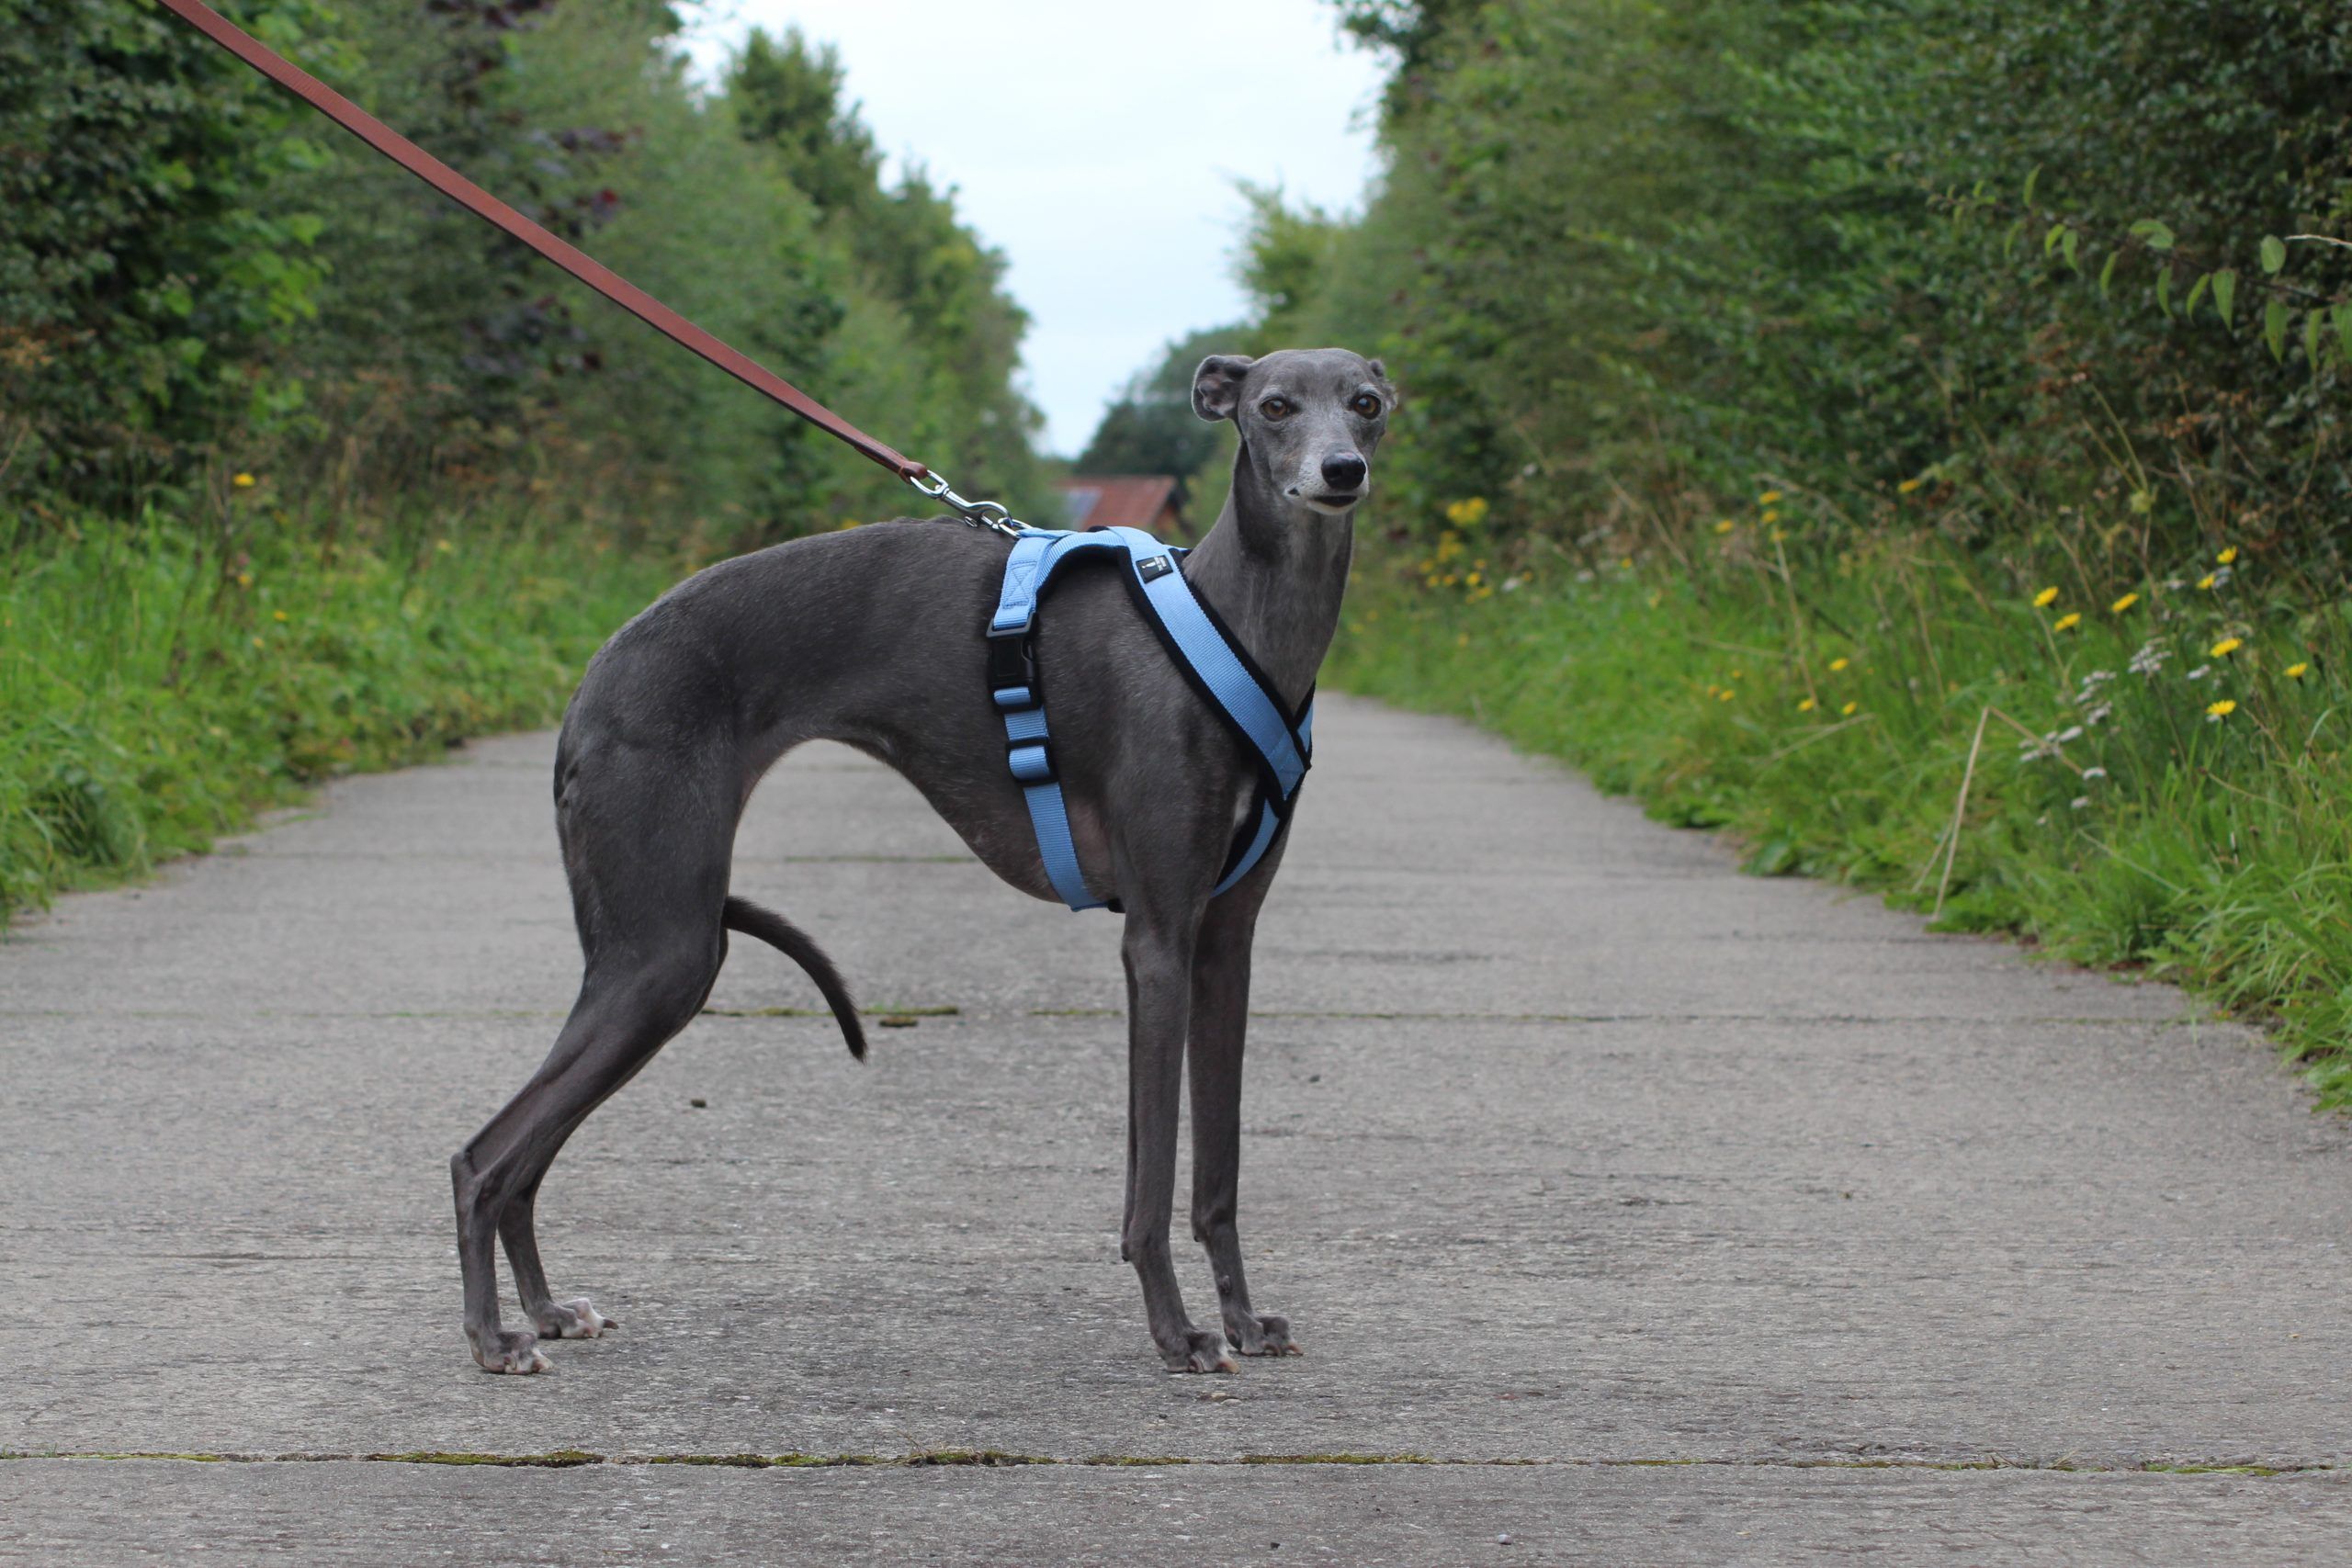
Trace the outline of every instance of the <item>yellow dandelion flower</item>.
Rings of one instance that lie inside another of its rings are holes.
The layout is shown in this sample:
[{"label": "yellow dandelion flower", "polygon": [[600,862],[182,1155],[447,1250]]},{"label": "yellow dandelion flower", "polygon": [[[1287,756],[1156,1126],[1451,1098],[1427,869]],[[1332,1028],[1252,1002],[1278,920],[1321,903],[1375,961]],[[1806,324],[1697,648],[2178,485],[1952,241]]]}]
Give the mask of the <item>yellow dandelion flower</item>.
[{"label": "yellow dandelion flower", "polygon": [[1758,498],[1758,505],[1763,506],[1770,506],[1780,502],[1782,498],[1782,492],[1776,490],[1764,492]]},{"label": "yellow dandelion flower", "polygon": [[1736,668],[1730,671],[1731,677],[1734,681],[1744,679],[1745,670]]},{"label": "yellow dandelion flower", "polygon": [[2141,595],[2136,592],[2124,594],[2113,602],[2110,606],[2110,613],[2120,615],[2131,610],[2140,600]]},{"label": "yellow dandelion flower", "polygon": [[2242,639],[2234,637],[2227,637],[2212,645],[2209,651],[2212,658],[2226,658],[2243,646]]},{"label": "yellow dandelion flower", "polygon": [[254,487],[257,481],[254,476],[249,472],[240,472],[233,476],[231,482],[237,489],[249,489]]},{"label": "yellow dandelion flower", "polygon": [[1727,535],[1734,531],[1736,525],[1731,519],[1719,520],[1714,526],[1714,532],[1719,535]]},{"label": "yellow dandelion flower", "polygon": [[1915,492],[1923,487],[1925,481],[1918,478],[1911,478],[1902,481],[1896,486],[1899,493],[1907,495]]},{"label": "yellow dandelion flower", "polygon": [[1834,672],[1842,672],[1850,666],[1850,658],[1840,656],[1830,662],[1828,666],[1829,670]]},{"label": "yellow dandelion flower", "polygon": [[273,611],[273,619],[279,623],[286,623],[289,619],[288,613],[282,610]]},{"label": "yellow dandelion flower", "polygon": [[2225,717],[2233,713],[2238,705],[2234,700],[2223,698],[2211,704],[2205,710],[2209,718],[2218,720]]},{"label": "yellow dandelion flower", "polygon": [[235,580],[240,587],[250,588],[253,584],[254,580],[251,571],[240,572]]},{"label": "yellow dandelion flower", "polygon": [[1474,589],[1479,587],[1483,580],[1480,571],[1473,570],[1464,579],[1465,584]]},{"label": "yellow dandelion flower", "polygon": [[2215,574],[2209,573],[2199,579],[2195,586],[2201,591],[2211,591],[2216,586],[2217,579]]},{"label": "yellow dandelion flower", "polygon": [[2077,612],[2070,612],[2057,619],[2053,624],[2053,630],[2059,632],[2068,631],[2079,625],[2083,615]]},{"label": "yellow dandelion flower", "polygon": [[1809,696],[1798,703],[1798,710],[1802,713],[1808,713],[1814,711],[1817,705],[1816,699]]},{"label": "yellow dandelion flower", "polygon": [[260,636],[255,636],[251,638],[252,646],[256,649],[263,649],[266,646],[264,639]]},{"label": "yellow dandelion flower", "polygon": [[2031,601],[2036,608],[2045,608],[2055,602],[2059,595],[2060,590],[2053,585],[2040,591]]},{"label": "yellow dandelion flower", "polygon": [[1841,707],[1840,711],[1842,716],[1850,716],[1857,713],[1859,709],[1859,703],[1855,701],[1849,701]]},{"label": "yellow dandelion flower", "polygon": [[1733,700],[1736,694],[1735,690],[1727,688],[1718,692],[1718,701],[1728,702]]},{"label": "yellow dandelion flower", "polygon": [[2239,548],[2233,546],[2223,548],[2219,552],[2216,558],[2217,562],[2222,565],[2232,565],[2239,557]]},{"label": "yellow dandelion flower", "polygon": [[[435,541],[435,552],[444,554],[454,553],[456,547],[450,540],[444,538]],[[851,526],[856,525],[852,523]]]},{"label": "yellow dandelion flower", "polygon": [[1459,526],[1474,526],[1484,520],[1489,510],[1489,504],[1485,498],[1474,496],[1454,502],[1445,508],[1445,515],[1448,521]]},{"label": "yellow dandelion flower", "polygon": [[2309,663],[2300,661],[2288,667],[2284,672],[2288,679],[2300,680],[2306,675],[2310,668]]},{"label": "yellow dandelion flower", "polygon": [[1779,511],[1768,509],[1762,514],[1761,520],[1764,525],[1769,525],[1775,524],[1780,520]]}]

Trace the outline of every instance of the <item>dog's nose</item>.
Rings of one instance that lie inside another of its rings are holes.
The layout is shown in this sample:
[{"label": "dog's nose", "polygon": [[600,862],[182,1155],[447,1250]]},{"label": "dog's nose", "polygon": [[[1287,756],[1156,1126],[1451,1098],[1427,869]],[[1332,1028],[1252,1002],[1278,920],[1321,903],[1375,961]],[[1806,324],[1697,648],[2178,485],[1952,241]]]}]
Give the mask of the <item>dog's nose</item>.
[{"label": "dog's nose", "polygon": [[1352,452],[1325,457],[1321,465],[1321,475],[1326,484],[1334,491],[1351,492],[1362,486],[1368,473],[1368,465],[1363,457]]}]

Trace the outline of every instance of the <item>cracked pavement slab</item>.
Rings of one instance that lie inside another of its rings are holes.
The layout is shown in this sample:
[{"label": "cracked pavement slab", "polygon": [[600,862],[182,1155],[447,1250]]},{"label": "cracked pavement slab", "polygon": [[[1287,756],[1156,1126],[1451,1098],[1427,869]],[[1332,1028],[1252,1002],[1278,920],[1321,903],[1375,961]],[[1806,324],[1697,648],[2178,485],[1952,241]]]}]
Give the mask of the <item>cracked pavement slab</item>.
[{"label": "cracked pavement slab", "polygon": [[747,1470],[673,1466],[549,1470],[369,1464],[220,1465],[22,1461],[0,1467],[0,1551],[101,1566],[185,1560],[187,1542],[204,1540],[215,1560],[338,1564],[474,1562],[833,1564],[865,1562],[1223,1565],[1311,1562],[1368,1568],[1594,1563],[1701,1568],[1855,1558],[1994,1565],[2068,1562],[2319,1562],[2340,1560],[2346,1478],[1719,1467],[1177,1466]]},{"label": "cracked pavement slab", "polygon": [[[1242,1229],[1261,1303],[1291,1316],[1308,1355],[1208,1380],[1162,1374],[1116,1243],[1125,1111],[1116,919],[1035,904],[995,883],[894,774],[837,748],[798,753],[763,786],[740,837],[737,886],[815,933],[876,1011],[899,1015],[858,1067],[797,970],[741,942],[704,1017],[586,1125],[548,1179],[540,1222],[558,1294],[587,1293],[622,1326],[603,1340],[549,1346],[552,1377],[481,1376],[460,1336],[445,1160],[543,1055],[578,977],[547,791],[551,736],[483,741],[440,767],[336,784],[318,806],[138,888],[70,897],[0,947],[0,1247],[13,1309],[0,1327],[0,1450],[19,1454],[890,1455],[985,1449],[1055,1460],[1405,1455],[1534,1466],[1170,1466],[1171,1492],[1116,1466],[755,1472],[608,1464],[557,1472],[431,1465],[0,1461],[0,1556],[104,1560],[245,1543],[241,1506],[322,1561],[429,1561],[402,1544],[480,1495],[489,1509],[446,1543],[460,1560],[511,1539],[554,1561],[639,1561],[613,1510],[642,1485],[697,1521],[696,1561],[782,1561],[758,1520],[794,1520],[792,1540],[955,1561],[1119,1561],[1106,1532],[1190,1517],[1210,1531],[1169,1561],[1248,1560],[1261,1519],[1351,1561],[1574,1560],[1722,1562],[1847,1550],[2027,1562],[2039,1542],[2096,1562],[2213,1548],[2280,1562],[2344,1555],[2349,1394],[2342,1374],[2352,1145],[2248,1030],[2205,1021],[2177,992],[2043,965],[1818,885],[1739,877],[1728,852],[1452,722],[1328,698],[1320,763],[1261,933],[1244,1145]],[[597,1523],[553,1539],[488,1502],[521,1492]],[[2295,1475],[2139,1474],[2142,1466],[2252,1466]],[[1204,1264],[1181,1265],[1196,1314],[1212,1305]]]}]

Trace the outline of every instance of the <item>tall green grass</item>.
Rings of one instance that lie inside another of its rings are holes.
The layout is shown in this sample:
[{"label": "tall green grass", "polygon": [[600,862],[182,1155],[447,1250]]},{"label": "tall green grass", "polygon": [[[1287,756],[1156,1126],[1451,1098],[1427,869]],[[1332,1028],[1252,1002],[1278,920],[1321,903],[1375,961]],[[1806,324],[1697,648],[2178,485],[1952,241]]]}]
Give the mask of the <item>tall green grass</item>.
[{"label": "tall green grass", "polygon": [[0,518],[0,909],[39,903],[56,891],[132,876],[168,856],[193,852],[333,774],[420,761],[469,735],[551,720],[600,641],[673,578],[670,568],[513,520],[443,513],[358,525],[272,516],[259,492],[240,491],[209,520],[90,518],[30,527]]},{"label": "tall green grass", "polygon": [[1490,565],[1478,507],[1458,503],[1434,548],[1396,546],[1363,565],[1329,674],[1335,684],[1426,709],[1464,713],[1527,748],[1566,757],[1666,821],[1737,833],[1755,873],[1825,875],[1874,889],[1951,929],[2011,931],[2068,959],[2166,977],[2275,1028],[2330,1104],[2352,1098],[2352,789],[2345,768],[2352,655],[2346,607],[2220,540],[2195,558],[1990,558],[1960,553],[1931,530],[1835,534],[1844,544],[1802,555],[1774,505],[1656,544],[1645,557],[1583,560],[1555,549],[1510,573]]}]

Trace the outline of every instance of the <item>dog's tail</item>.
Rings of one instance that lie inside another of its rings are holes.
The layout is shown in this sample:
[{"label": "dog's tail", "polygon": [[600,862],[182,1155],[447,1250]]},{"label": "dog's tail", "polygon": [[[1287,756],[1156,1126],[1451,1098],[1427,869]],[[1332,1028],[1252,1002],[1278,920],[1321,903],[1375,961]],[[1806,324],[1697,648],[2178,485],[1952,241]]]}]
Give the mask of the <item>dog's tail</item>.
[{"label": "dog's tail", "polygon": [[851,1055],[861,1062],[866,1055],[866,1043],[856,1004],[832,962],[810,938],[779,914],[741,897],[729,896],[725,901],[723,921],[725,928],[751,935],[778,949],[806,971],[822,994],[843,1032]]}]

